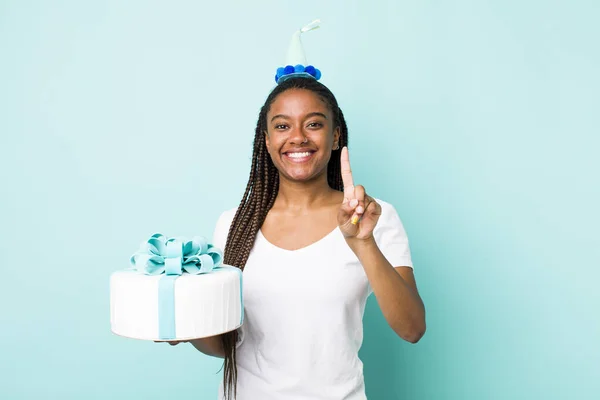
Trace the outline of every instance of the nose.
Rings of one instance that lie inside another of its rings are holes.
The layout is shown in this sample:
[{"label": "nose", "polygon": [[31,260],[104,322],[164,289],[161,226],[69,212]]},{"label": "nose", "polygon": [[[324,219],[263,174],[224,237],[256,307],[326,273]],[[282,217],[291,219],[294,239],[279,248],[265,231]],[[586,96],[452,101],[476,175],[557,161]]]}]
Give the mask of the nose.
[{"label": "nose", "polygon": [[294,127],[290,129],[290,133],[289,142],[292,144],[299,144],[306,143],[307,139],[306,135],[303,129],[300,124],[300,127]]}]

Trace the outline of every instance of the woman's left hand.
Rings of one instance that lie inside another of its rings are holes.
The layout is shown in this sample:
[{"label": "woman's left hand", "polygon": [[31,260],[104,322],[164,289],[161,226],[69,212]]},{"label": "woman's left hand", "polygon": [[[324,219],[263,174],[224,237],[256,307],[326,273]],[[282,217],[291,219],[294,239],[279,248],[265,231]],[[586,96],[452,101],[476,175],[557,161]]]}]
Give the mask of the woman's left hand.
[{"label": "woman's left hand", "polygon": [[341,172],[344,188],[344,199],[338,213],[338,224],[345,238],[350,239],[368,240],[373,238],[373,231],[381,214],[381,206],[371,197],[367,195],[363,186],[354,186],[347,147],[344,147],[341,152]]}]

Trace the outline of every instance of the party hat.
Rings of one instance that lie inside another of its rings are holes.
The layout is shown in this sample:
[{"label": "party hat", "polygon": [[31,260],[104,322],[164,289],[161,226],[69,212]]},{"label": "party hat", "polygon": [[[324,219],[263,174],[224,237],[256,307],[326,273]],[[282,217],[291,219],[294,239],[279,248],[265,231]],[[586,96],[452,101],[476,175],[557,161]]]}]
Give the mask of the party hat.
[{"label": "party hat", "polygon": [[305,77],[319,80],[321,76],[321,72],[313,66],[308,64],[301,39],[301,35],[306,32],[319,28],[321,21],[317,19],[294,33],[288,48],[286,59],[286,67],[278,67],[275,80],[278,84],[293,77]]}]

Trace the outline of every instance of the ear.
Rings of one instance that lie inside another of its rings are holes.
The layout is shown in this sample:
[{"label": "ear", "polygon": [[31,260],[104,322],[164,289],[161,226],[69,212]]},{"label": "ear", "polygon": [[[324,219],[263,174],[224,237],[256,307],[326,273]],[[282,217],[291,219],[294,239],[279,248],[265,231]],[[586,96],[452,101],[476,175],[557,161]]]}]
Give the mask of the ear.
[{"label": "ear", "polygon": [[341,136],[341,130],[339,126],[335,128],[334,133],[333,150],[338,150],[340,147],[339,141]]},{"label": "ear", "polygon": [[268,151],[270,152],[270,140],[267,130],[263,131],[263,132],[265,139],[265,144]]}]

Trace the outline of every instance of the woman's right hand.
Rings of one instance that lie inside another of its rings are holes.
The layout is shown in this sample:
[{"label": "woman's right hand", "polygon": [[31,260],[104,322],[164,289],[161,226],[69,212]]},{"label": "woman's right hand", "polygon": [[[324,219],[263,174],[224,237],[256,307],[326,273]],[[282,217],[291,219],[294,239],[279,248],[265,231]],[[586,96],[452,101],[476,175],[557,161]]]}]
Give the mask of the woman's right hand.
[{"label": "woman's right hand", "polygon": [[[178,345],[180,343],[190,343],[199,351],[205,354],[215,357],[224,358],[224,351],[222,346],[221,335],[209,337],[204,338],[191,340],[171,341],[167,341],[172,346]],[[158,343],[164,343],[165,341],[155,341],[153,342]]]}]

